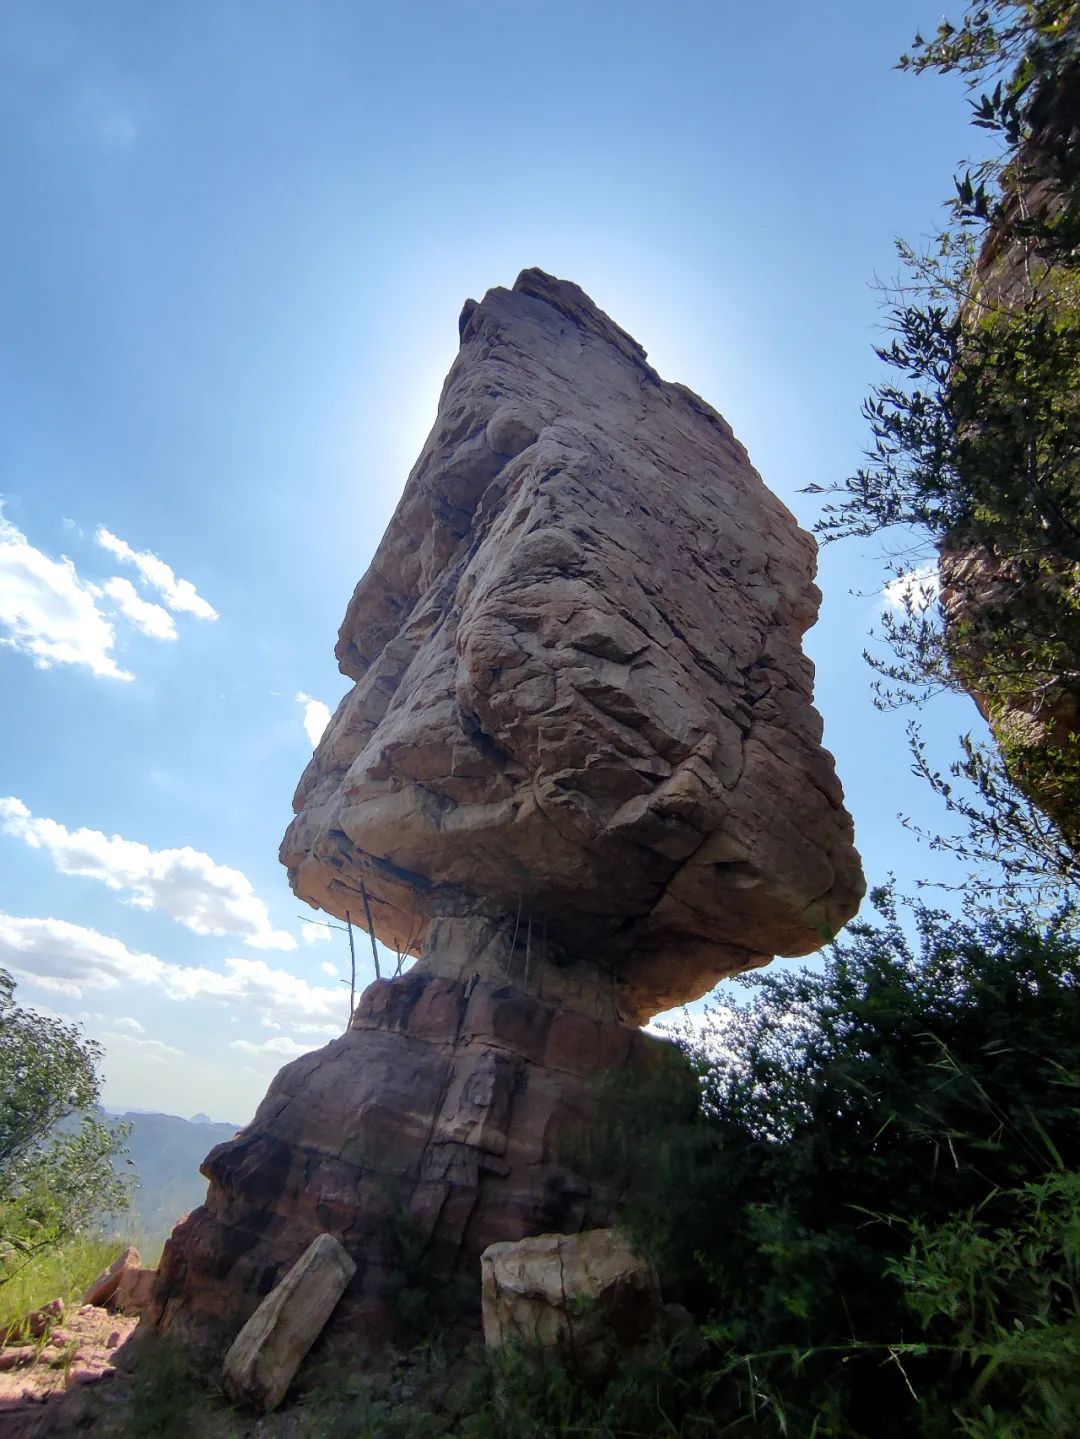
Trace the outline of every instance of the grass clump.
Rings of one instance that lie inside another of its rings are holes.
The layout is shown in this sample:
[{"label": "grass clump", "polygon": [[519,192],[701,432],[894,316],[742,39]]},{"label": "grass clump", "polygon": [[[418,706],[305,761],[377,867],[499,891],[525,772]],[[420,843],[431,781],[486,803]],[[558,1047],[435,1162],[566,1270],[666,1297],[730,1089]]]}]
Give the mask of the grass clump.
[{"label": "grass clump", "polygon": [[81,1303],[84,1292],[97,1275],[111,1264],[126,1242],[89,1235],[76,1235],[58,1247],[35,1256],[0,1287],[0,1328],[16,1322],[32,1311],[59,1297],[68,1306]]}]

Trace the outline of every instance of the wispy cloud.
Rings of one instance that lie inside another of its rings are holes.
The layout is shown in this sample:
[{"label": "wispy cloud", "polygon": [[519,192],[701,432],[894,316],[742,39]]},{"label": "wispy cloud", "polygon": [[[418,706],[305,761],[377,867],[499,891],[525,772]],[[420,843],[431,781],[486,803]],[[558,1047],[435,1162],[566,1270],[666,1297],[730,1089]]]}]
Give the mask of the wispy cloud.
[{"label": "wispy cloud", "polygon": [[[114,991],[128,985],[152,986],[156,992],[177,1003],[208,999],[233,1008],[245,1018],[265,1019],[275,1026],[287,1025],[292,1031],[324,1035],[339,1034],[344,1026],[347,1004],[339,987],[318,986],[260,959],[228,958],[222,970],[173,964],[147,953],[133,950],[119,940],[88,927],[53,918],[21,917],[0,912],[0,964],[25,986],[76,999],[94,991]],[[143,1033],[132,1028],[138,1021],[106,1020],[115,1037],[124,1032],[130,1042],[139,1040]]]},{"label": "wispy cloud", "polygon": [[217,610],[197,592],[192,582],[177,577],[170,566],[150,551],[138,551],[103,526],[99,526],[95,534],[96,543],[125,563],[132,565],[138,572],[146,584],[159,593],[167,607],[174,612],[189,613],[202,620],[209,621],[218,619]]},{"label": "wispy cloud", "polygon": [[326,924],[309,921],[304,921],[301,926],[301,937],[304,944],[309,946],[315,944],[329,941],[333,939],[333,930]]},{"label": "wispy cloud", "polygon": [[329,707],[324,703],[302,692],[298,692],[295,697],[296,701],[304,707],[303,724],[313,749],[317,746],[331,718]]},{"label": "wispy cloud", "polygon": [[119,576],[107,580],[100,592],[116,602],[121,614],[146,636],[164,641],[174,641],[178,638],[175,621],[165,608],[140,598],[132,582]]},{"label": "wispy cloud", "polygon": [[310,1051],[314,1046],[310,1043],[299,1042],[282,1035],[273,1037],[258,1044],[247,1040],[230,1041],[229,1048],[252,1057],[295,1058]]},{"label": "wispy cloud", "polygon": [[113,1054],[118,1050],[130,1052],[138,1061],[164,1065],[173,1060],[186,1058],[183,1051],[163,1041],[152,1038],[137,1038],[126,1032],[115,1032],[103,1031],[96,1036]]},{"label": "wispy cloud", "polygon": [[112,655],[116,634],[110,620],[98,607],[94,587],[81,580],[72,561],[64,555],[55,560],[30,544],[25,534],[7,519],[0,508],[0,643],[30,656],[40,669],[62,664],[80,666],[101,678],[130,681],[134,675],[120,667]]},{"label": "wispy cloud", "polygon": [[209,855],[189,847],[154,850],[142,843],[87,828],[71,831],[54,819],[34,817],[21,799],[9,797],[0,799],[0,826],[7,834],[47,853],[60,874],[90,877],[125,895],[127,902],[141,909],[161,911],[199,935],[231,935],[240,937],[251,948],[289,950],[297,948],[296,938],[286,931],[273,929],[265,903],[255,894],[250,881],[241,871],[215,862]]}]

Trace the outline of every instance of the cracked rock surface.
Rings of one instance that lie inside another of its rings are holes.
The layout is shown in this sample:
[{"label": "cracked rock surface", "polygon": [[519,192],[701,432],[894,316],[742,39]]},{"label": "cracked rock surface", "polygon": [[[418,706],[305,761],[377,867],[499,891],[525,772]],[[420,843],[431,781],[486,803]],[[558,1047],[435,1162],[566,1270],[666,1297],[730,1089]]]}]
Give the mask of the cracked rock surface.
[{"label": "cracked rock surface", "polygon": [[812,700],[813,673],[800,641],[817,616],[816,545],[762,482],[724,419],[684,387],[660,380],[641,348],[574,286],[533,269],[462,311],[460,351],[444,385],[436,421],[371,565],[351,599],[336,648],[342,671],[354,680],[301,779],[281,854],[298,897],[341,917],[362,915],[361,881],[369,897],[376,935],[396,950],[422,955],[436,920],[480,914],[504,931],[506,949],[530,922],[548,965],[586,954],[613,977],[620,1013],[633,1021],[705,993],[724,974],[819,947],[855,912],[864,887],[849,816]]},{"label": "cracked rock surface", "polygon": [[855,913],[864,884],[832,758],[824,749],[801,637],[818,613],[814,543],[763,484],[725,422],[695,395],[658,377],[640,348],[576,287],[532,269],[462,312],[461,349],[444,386],[435,425],[340,631],[340,667],[354,680],[302,777],[281,855],[300,898],[363,926],[366,907],[381,941],[419,960],[407,974],[369,986],[345,1035],[281,1070],[250,1126],[207,1158],[208,1200],[175,1229],[160,1263],[153,1321],[219,1351],[318,1234],[333,1234],[358,1267],[327,1328],[327,1343],[371,1347],[394,1336],[406,1298],[464,1283],[478,1318],[480,1254],[490,1245],[540,1234],[572,1234],[612,1222],[612,1198],[585,1139],[596,1117],[598,1079],[611,1071],[647,1073],[666,1046],[637,1026],[654,1012],[704,994],[724,974],[816,948]]}]

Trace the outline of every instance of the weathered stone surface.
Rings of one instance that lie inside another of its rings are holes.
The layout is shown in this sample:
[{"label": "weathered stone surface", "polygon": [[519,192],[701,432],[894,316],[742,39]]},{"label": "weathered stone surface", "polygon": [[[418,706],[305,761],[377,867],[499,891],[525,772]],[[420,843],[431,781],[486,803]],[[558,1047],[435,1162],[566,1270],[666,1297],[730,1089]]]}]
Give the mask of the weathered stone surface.
[{"label": "weathered stone surface", "polygon": [[103,1307],[112,1300],[126,1272],[141,1269],[141,1257],[137,1249],[129,1246],[123,1250],[113,1263],[93,1280],[83,1296],[83,1304]]},{"label": "weathered stone surface", "polygon": [[339,662],[354,681],[302,778],[282,855],[299,896],[361,924],[367,896],[378,936],[418,962],[408,975],[368,987],[348,1034],[280,1071],[251,1125],[207,1157],[208,1201],[178,1225],[163,1254],[152,1319],[198,1342],[227,1341],[319,1233],[333,1234],[358,1265],[329,1329],[357,1345],[393,1337],[403,1280],[402,1221],[432,1288],[466,1278],[477,1318],[479,1257],[491,1244],[611,1224],[612,1197],[573,1139],[594,1121],[599,1074],[648,1067],[666,1047],[635,1027],[647,1014],[705,992],[723,974],[816,947],[854,912],[864,887],[839,784],[821,738],[801,636],[817,615],[813,542],[763,485],[724,420],[685,388],[660,381],[640,348],[575,287],[530,270],[462,313],[462,348],[445,385],[435,426],[341,630]]},{"label": "weathered stone surface", "polygon": [[600,1228],[575,1235],[549,1234],[489,1246],[481,1258],[484,1338],[489,1347],[519,1346],[556,1348],[583,1373],[598,1374],[606,1369],[614,1352],[624,1353],[654,1341],[667,1331],[658,1278],[652,1265],[634,1254],[627,1240],[614,1230]]},{"label": "weathered stone surface", "polygon": [[316,1238],[244,1326],[227,1353],[223,1368],[223,1381],[226,1392],[237,1401],[267,1413],[278,1406],[311,1347],[323,1329],[357,1267],[334,1236],[323,1233]]},{"label": "weathered stone surface", "polygon": [[462,981],[415,972],[374,984],[362,996],[351,1031],[319,1051],[295,1061],[279,1072],[250,1127],[211,1152],[202,1169],[210,1181],[207,1203],[175,1228],[161,1262],[155,1305],[158,1324],[196,1339],[231,1335],[313,1238],[323,1231],[337,1236],[360,1267],[334,1318],[334,1326],[358,1336],[393,1337],[402,1261],[393,1230],[404,1215],[419,1246],[428,1282],[437,1287],[458,1275],[475,1282],[481,1254],[491,1243],[555,1229],[568,1232],[610,1221],[609,1196],[597,1188],[576,1153],[596,1103],[590,1081],[610,1068],[642,1072],[668,1049],[661,1041],[621,1022],[568,1013],[555,1002],[482,979]]},{"label": "weathered stone surface", "polygon": [[[1029,554],[1005,554],[985,543],[956,533],[939,551],[940,601],[953,673],[967,688],[1002,750],[1014,782],[1057,823],[1070,845],[1080,846],[1080,816],[1077,812],[1076,776],[1080,739],[1080,691],[1075,663],[1068,663],[1080,649],[1080,633],[1073,600],[1075,560],[1046,545],[1034,562]],[[1056,646],[1062,671],[1055,675],[1036,673],[1031,655],[1049,640]],[[978,683],[978,676],[1008,676],[1009,661],[1015,657],[1016,674],[1029,676],[1027,682],[996,684],[993,697]]]},{"label": "weathered stone surface", "polygon": [[[814,543],[763,484],[722,417],[682,386],[661,381],[638,346],[573,285],[527,270],[511,290],[495,289],[463,315],[461,350],[444,387],[436,422],[375,557],[349,605],[337,648],[342,670],[354,680],[302,777],[282,855],[297,895],[339,916],[361,917],[363,880],[379,938],[411,954],[430,949],[434,921],[481,914],[492,924],[491,963],[522,962],[526,927],[531,927],[534,963],[553,964],[586,954],[615,980],[621,1013],[635,1019],[706,992],[723,974],[816,948],[854,913],[864,888],[848,815],[812,702],[812,671],[800,639],[817,614]],[[478,965],[475,944],[460,952],[460,973]]]},{"label": "weathered stone surface", "polygon": [[107,1308],[127,1314],[141,1314],[151,1304],[156,1274],[156,1270],[137,1265],[131,1265],[124,1268],[117,1285],[108,1303]]}]

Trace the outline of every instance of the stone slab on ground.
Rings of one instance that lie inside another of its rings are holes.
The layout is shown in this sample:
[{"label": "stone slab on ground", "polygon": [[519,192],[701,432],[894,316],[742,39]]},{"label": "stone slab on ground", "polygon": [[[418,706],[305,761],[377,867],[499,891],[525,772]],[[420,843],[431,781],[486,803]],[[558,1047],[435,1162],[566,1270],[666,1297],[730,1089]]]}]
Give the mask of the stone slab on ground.
[{"label": "stone slab on ground", "polygon": [[285,1277],[265,1299],[244,1326],[225,1357],[222,1377],[226,1391],[234,1400],[267,1412],[278,1406],[311,1347],[318,1338],[357,1267],[334,1236],[323,1233],[310,1244]]}]

